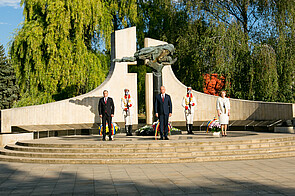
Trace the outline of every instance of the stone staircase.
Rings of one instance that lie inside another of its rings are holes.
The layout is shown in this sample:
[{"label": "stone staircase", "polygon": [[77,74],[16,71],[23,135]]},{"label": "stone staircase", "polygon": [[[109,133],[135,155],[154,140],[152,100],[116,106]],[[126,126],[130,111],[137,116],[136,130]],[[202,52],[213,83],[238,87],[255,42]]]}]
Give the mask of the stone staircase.
[{"label": "stone staircase", "polygon": [[214,161],[240,160],[257,159],[278,158],[295,156],[295,136],[289,134],[277,135],[276,136],[266,137],[256,136],[240,138],[225,138],[191,139],[184,140],[172,139],[177,136],[171,136],[172,140],[166,141],[137,140],[125,141],[109,141],[103,142],[101,141],[83,142],[83,139],[69,142],[42,142],[42,139],[38,140],[25,141],[14,144],[8,145],[0,151],[0,161],[34,163],[63,164],[129,164],[152,163],[170,163],[191,162]]}]

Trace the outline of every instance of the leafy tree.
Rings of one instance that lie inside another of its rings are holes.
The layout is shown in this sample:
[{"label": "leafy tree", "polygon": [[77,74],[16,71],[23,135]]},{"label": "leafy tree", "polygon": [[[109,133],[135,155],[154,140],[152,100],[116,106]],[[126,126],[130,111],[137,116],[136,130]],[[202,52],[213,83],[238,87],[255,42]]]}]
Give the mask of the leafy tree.
[{"label": "leafy tree", "polygon": [[6,109],[11,108],[14,103],[18,98],[18,88],[16,84],[16,78],[14,70],[10,63],[5,55],[5,51],[3,45],[0,45],[0,109]]},{"label": "leafy tree", "polygon": [[254,89],[254,99],[258,96],[259,100],[266,101],[275,101],[277,100],[278,92],[278,76],[277,72],[276,55],[274,49],[270,46],[266,44],[261,45],[255,46],[253,53],[253,57],[254,71],[253,83],[252,85]]},{"label": "leafy tree", "polygon": [[274,32],[274,39],[271,40],[270,43],[274,47],[277,54],[277,69],[279,86],[278,95],[278,100],[284,102],[295,102],[295,85],[294,81],[295,75],[295,53],[294,55],[295,47],[295,39],[294,41],[295,33],[295,1],[281,0],[282,1],[272,0],[270,6],[272,17],[272,21],[275,25],[273,30]]},{"label": "leafy tree", "polygon": [[[110,35],[112,31],[135,25],[137,29],[138,48],[142,48],[144,38],[149,37],[173,43],[176,48],[178,60],[172,67],[179,80],[185,84],[197,90],[202,91],[204,82],[203,75],[215,73],[226,78],[226,89],[232,97],[255,100],[295,102],[295,97],[294,87],[295,5],[294,1],[282,0],[272,0],[268,1],[260,0],[230,0],[226,1],[208,0],[149,0],[92,0],[78,1],[58,0],[54,1],[44,0],[23,0],[25,21],[22,28],[18,31],[11,48],[12,61],[16,68],[16,72],[20,87],[22,99],[18,105],[38,104],[66,98],[87,92],[100,84],[106,76],[110,59]],[[138,66],[131,66],[129,71],[138,73],[139,95],[144,95],[145,73],[152,71],[140,62]],[[139,96],[139,111],[144,111],[144,96]],[[271,90],[269,87],[271,81]]]},{"label": "leafy tree", "polygon": [[[16,106],[30,105],[46,103],[70,97],[88,92],[99,85],[105,78],[108,71],[110,59],[110,39],[113,28],[113,19],[115,15],[122,20],[122,28],[126,25],[125,21],[132,21],[135,17],[136,10],[133,10],[135,2],[134,0],[114,0],[110,1],[104,0],[58,0],[54,1],[46,0],[22,0],[25,20],[21,29],[19,29],[11,47],[11,55],[13,64],[16,66],[16,75],[18,79],[20,88],[21,100]],[[130,8],[124,8],[126,4]]]},{"label": "leafy tree", "polygon": [[[295,2],[286,0],[280,1],[275,0],[267,1],[260,0],[256,1],[248,0],[236,0],[224,1],[210,0],[208,1],[201,1],[202,8],[207,13],[209,17],[214,19],[215,24],[222,22],[226,27],[229,30],[233,22],[239,24],[240,28],[244,33],[244,40],[249,47],[247,50],[244,46],[244,52],[235,55],[238,59],[235,69],[238,64],[242,64],[240,75],[241,81],[238,76],[229,82],[236,84],[230,87],[234,97],[258,100],[290,102],[294,101],[294,72],[294,40],[294,32]],[[237,85],[247,87],[238,91]],[[226,76],[232,77],[232,73],[225,73]],[[271,88],[268,87],[271,80]],[[240,92],[245,92],[244,96]],[[225,48],[229,45],[224,45]]]}]

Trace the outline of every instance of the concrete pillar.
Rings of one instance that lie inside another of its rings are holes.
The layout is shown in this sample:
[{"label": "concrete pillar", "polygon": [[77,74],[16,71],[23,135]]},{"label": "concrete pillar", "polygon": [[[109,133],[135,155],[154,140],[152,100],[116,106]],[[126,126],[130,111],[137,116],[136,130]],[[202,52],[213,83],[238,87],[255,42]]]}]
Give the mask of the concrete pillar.
[{"label": "concrete pillar", "polygon": [[147,124],[151,125],[153,122],[153,74],[151,73],[147,73],[145,79],[145,93],[146,111],[146,124]]}]

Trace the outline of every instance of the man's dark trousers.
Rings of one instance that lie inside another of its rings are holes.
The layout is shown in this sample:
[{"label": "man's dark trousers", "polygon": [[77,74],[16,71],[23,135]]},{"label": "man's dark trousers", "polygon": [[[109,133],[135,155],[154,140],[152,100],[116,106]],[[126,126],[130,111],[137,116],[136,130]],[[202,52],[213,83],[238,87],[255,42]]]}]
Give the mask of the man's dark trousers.
[{"label": "man's dark trousers", "polygon": [[112,121],[112,117],[107,115],[102,115],[103,132],[103,138],[105,138],[106,134],[106,122],[108,123],[109,133],[109,137],[113,136],[112,135],[112,127],[111,129],[112,123],[111,125]]},{"label": "man's dark trousers", "polygon": [[163,134],[165,138],[168,137],[168,125],[169,113],[168,115],[162,114],[164,115],[159,115],[160,127],[160,132],[161,138],[163,138]]}]

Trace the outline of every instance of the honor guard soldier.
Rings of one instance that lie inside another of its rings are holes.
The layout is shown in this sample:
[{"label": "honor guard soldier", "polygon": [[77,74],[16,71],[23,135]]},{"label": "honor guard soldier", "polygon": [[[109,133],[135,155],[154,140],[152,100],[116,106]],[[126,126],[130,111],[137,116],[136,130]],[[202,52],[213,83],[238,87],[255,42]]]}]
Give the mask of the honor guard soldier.
[{"label": "honor guard soldier", "polygon": [[197,103],[196,104],[196,100],[192,93],[192,89],[191,87],[187,87],[187,93],[185,97],[184,95],[182,102],[182,106],[183,106],[185,110],[184,109],[186,120],[186,125],[188,134],[195,134],[192,132],[193,126],[193,124],[194,110]]},{"label": "honor guard soldier", "polygon": [[125,119],[125,124],[126,136],[132,136],[132,110],[134,103],[133,105],[133,100],[130,95],[128,89],[124,89],[124,93],[125,93],[124,97],[121,98],[121,107],[123,111],[124,121]]}]

